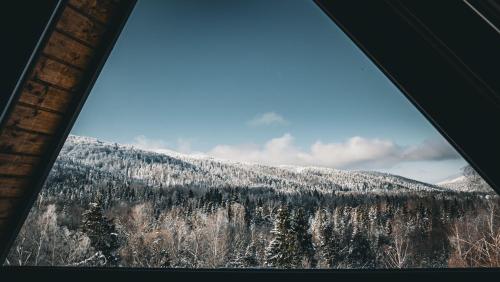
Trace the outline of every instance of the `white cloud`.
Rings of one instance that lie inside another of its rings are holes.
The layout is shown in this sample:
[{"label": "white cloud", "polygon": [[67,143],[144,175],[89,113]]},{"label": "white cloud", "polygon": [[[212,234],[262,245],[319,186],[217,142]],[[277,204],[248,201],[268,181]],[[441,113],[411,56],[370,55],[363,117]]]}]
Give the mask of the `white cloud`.
[{"label": "white cloud", "polygon": [[[214,147],[207,152],[195,152],[191,146],[192,140],[179,138],[175,146],[161,140],[150,139],[142,135],[135,138],[132,145],[138,148],[168,154],[174,151],[186,154],[212,156],[212,157],[237,161],[276,165],[320,166],[343,169],[374,169],[379,170],[396,169],[403,164],[436,161],[457,160],[461,159],[454,149],[443,140],[427,140],[417,145],[411,146],[401,146],[390,140],[380,139],[370,139],[357,136],[348,139],[342,142],[335,142],[325,143],[319,140],[310,145],[306,150],[295,145],[293,136],[288,133],[280,137],[270,139],[263,145],[250,144],[230,145],[221,144]],[[407,166],[414,170],[415,165]]]},{"label": "white cloud", "polygon": [[248,125],[253,126],[260,126],[281,125],[287,125],[288,121],[282,116],[274,112],[269,112],[261,114],[260,114],[256,116],[248,122]]},{"label": "white cloud", "polygon": [[448,144],[444,141],[438,140],[427,140],[416,146],[412,146],[407,148],[403,153],[404,158],[410,160],[419,160],[423,159],[430,160],[436,160],[455,159],[459,157],[459,154]]},{"label": "white cloud", "polygon": [[139,135],[134,138],[134,141],[131,145],[137,148],[144,150],[168,154],[173,151],[187,154],[196,153],[191,150],[191,145],[193,140],[189,139],[178,138],[177,141],[176,146],[172,146],[171,144],[160,139],[152,139],[147,137],[143,135]]},{"label": "white cloud", "polygon": [[193,140],[189,139],[178,138],[177,141],[177,150],[178,152],[187,154],[192,153],[191,145]]},{"label": "white cloud", "polygon": [[155,151],[164,150],[168,149],[169,145],[168,143],[163,141],[164,140],[156,139],[150,139],[143,135],[139,135],[134,138],[134,142],[131,144],[136,147],[144,150]]},{"label": "white cloud", "polygon": [[377,139],[368,139],[360,137],[353,137],[343,142],[324,143],[320,141],[313,143],[307,150],[303,150],[295,145],[293,135],[285,134],[280,137],[271,139],[262,146],[252,145],[218,145],[206,154],[219,158],[248,162],[276,165],[283,165],[322,166],[326,167],[350,169],[369,169],[385,167],[390,167],[403,162],[444,160],[460,158],[453,149],[446,143],[435,141],[425,141],[417,146],[405,147],[400,146],[389,140]]}]

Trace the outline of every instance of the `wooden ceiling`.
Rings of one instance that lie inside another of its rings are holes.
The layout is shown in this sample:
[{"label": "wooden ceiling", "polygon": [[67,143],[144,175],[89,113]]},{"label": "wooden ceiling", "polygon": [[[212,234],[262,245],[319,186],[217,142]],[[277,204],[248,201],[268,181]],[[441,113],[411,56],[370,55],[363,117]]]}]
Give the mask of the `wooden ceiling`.
[{"label": "wooden ceiling", "polygon": [[4,260],[11,244],[29,211],[50,169],[80,110],[134,5],[136,0],[70,0],[61,2],[57,7],[45,33],[29,64],[28,69],[14,93],[6,113],[0,125],[0,261]]}]

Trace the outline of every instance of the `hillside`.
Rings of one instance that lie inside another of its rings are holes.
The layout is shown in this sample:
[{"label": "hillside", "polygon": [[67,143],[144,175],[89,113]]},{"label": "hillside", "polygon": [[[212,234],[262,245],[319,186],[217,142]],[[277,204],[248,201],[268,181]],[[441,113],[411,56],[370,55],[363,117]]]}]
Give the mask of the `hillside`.
[{"label": "hillside", "polygon": [[464,175],[462,175],[457,177],[453,178],[437,183],[438,186],[456,191],[467,192],[479,192],[490,193],[494,194],[494,191],[483,179],[476,175],[475,177],[476,181],[472,181]]},{"label": "hillside", "polygon": [[128,145],[122,145],[115,143],[103,142],[93,138],[75,136],[71,135],[67,140],[58,158],[51,177],[57,177],[57,171],[72,169],[83,173],[82,177],[89,178],[98,176],[123,181],[136,181],[148,186],[159,187],[184,186],[188,185],[207,188],[228,187],[255,187],[276,189],[282,192],[293,192],[315,190],[321,193],[329,193],[333,191],[352,192],[364,192],[383,193],[389,191],[401,192],[408,191],[453,191],[449,188],[425,183],[394,175],[376,172],[339,170],[327,168],[283,166],[270,166],[219,160],[207,157],[193,157],[173,152],[167,155],[138,149]]}]

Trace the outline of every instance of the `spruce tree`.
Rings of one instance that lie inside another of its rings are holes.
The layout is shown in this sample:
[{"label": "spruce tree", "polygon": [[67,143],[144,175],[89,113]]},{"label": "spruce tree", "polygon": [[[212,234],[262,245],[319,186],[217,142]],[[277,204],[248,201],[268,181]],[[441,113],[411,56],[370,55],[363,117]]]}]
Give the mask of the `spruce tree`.
[{"label": "spruce tree", "polygon": [[83,221],[82,228],[91,241],[91,245],[96,251],[101,253],[106,260],[104,264],[106,266],[113,266],[118,264],[119,258],[116,252],[120,246],[115,226],[112,220],[105,217],[103,213],[103,204],[100,198],[97,202],[90,203],[89,208],[86,212],[83,213]]},{"label": "spruce tree", "polygon": [[293,215],[291,221],[291,232],[293,243],[295,244],[293,250],[295,252],[293,255],[294,260],[294,265],[298,267],[301,266],[302,260],[306,259],[310,267],[314,268],[316,265],[316,261],[314,256],[315,252],[312,241],[312,236],[309,230],[309,221],[307,216],[303,208],[299,208]]},{"label": "spruce tree", "polygon": [[376,256],[368,239],[366,233],[362,232],[358,232],[353,235],[352,240],[349,245],[348,255],[346,259],[349,265],[354,268],[370,268],[375,266],[375,262]]},{"label": "spruce tree", "polygon": [[253,241],[247,246],[243,260],[246,267],[254,267],[258,266],[258,263],[257,254],[254,242]]},{"label": "spruce tree", "polygon": [[247,247],[244,253],[240,251],[238,252],[236,256],[228,265],[229,267],[242,268],[254,267],[258,266],[258,262],[255,245],[252,241]]},{"label": "spruce tree", "polygon": [[332,259],[333,255],[331,252],[330,243],[330,239],[333,232],[332,225],[326,215],[325,211],[319,211],[317,217],[318,217],[319,225],[318,235],[319,239],[318,250],[320,261],[325,262],[328,267],[332,267]]},{"label": "spruce tree", "polygon": [[289,268],[293,266],[293,257],[294,253],[293,249],[294,245],[291,241],[290,234],[290,221],[288,208],[284,207],[280,207],[277,216],[273,230],[271,232],[274,236],[266,250],[266,265],[272,267],[285,268]]},{"label": "spruce tree", "polygon": [[344,219],[341,212],[336,208],[333,221],[329,220],[326,213],[323,211],[320,216],[320,228],[319,232],[320,242],[319,247],[321,260],[323,260],[329,268],[336,268],[342,265],[342,264],[347,258],[348,245],[349,241],[346,235],[346,225],[337,226],[342,223]]}]

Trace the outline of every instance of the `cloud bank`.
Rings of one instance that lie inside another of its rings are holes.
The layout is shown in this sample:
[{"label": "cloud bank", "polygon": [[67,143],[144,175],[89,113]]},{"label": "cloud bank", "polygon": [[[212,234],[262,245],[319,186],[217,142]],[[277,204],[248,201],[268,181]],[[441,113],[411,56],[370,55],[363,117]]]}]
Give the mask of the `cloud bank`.
[{"label": "cloud bank", "polygon": [[316,141],[305,150],[295,145],[293,136],[288,133],[280,137],[271,139],[262,145],[251,144],[233,145],[218,145],[205,152],[195,152],[191,150],[191,143],[187,140],[179,139],[176,146],[170,147],[168,143],[158,140],[152,140],[142,136],[136,137],[133,145],[139,148],[164,153],[172,152],[171,147],[175,151],[187,154],[211,156],[217,158],[236,161],[275,165],[319,166],[342,169],[374,169],[389,168],[402,163],[425,161],[455,160],[460,158],[456,151],[444,141],[434,140],[427,140],[415,146],[401,146],[390,140],[378,139],[369,139],[357,136],[348,139],[342,142],[335,142],[325,143],[321,141]]},{"label": "cloud bank", "polygon": [[375,139],[368,139],[357,136],[342,142],[324,143],[318,140],[306,150],[301,149],[295,145],[293,135],[285,134],[280,137],[271,139],[262,146],[252,145],[218,145],[205,154],[215,157],[239,161],[276,165],[320,166],[344,169],[372,169],[384,167],[390,167],[399,163],[417,161],[435,161],[461,158],[450,145],[440,141],[425,141],[416,146],[400,146],[389,140]]},{"label": "cloud bank", "polygon": [[134,138],[134,141],[131,145],[137,148],[145,150],[152,151],[159,153],[169,154],[173,151],[186,154],[192,154],[193,152],[191,149],[191,141],[193,140],[188,139],[178,138],[175,147],[171,144],[160,139],[150,139],[143,135],[139,135]]},{"label": "cloud bank", "polygon": [[256,116],[248,122],[248,125],[253,127],[260,126],[282,125],[287,125],[288,121],[282,116],[274,112],[269,112],[261,114],[260,114]]}]

